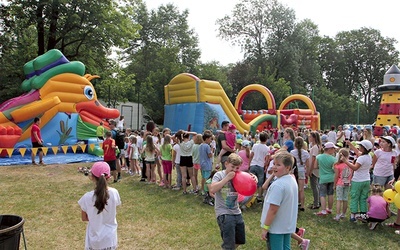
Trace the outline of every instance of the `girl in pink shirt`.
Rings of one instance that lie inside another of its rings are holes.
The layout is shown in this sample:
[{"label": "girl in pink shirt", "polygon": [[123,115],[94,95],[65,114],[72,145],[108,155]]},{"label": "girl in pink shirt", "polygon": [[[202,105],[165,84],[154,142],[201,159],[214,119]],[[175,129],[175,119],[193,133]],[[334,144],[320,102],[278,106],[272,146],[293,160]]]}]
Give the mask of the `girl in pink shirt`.
[{"label": "girl in pink shirt", "polygon": [[[333,220],[339,221],[342,218],[344,218],[347,210],[348,204],[348,197],[350,188],[350,184],[353,172],[343,161],[340,157],[338,162],[334,166],[335,175],[334,180],[334,188],[336,191],[336,200],[337,198],[336,207],[336,215]],[[347,160],[348,160],[349,156],[349,151],[343,148],[339,150],[339,155]]]},{"label": "girl in pink shirt", "polygon": [[249,172],[249,166],[250,148],[250,141],[246,140],[243,140],[241,144],[241,149],[238,153],[238,154],[242,159],[242,164],[239,169],[241,171]]},{"label": "girl in pink shirt", "polygon": [[386,220],[386,219],[390,217],[391,212],[389,208],[389,204],[386,202],[382,196],[383,194],[384,187],[378,184],[373,184],[372,187],[371,192],[371,196],[367,198],[368,207],[368,211],[366,215],[362,216],[359,217],[359,219],[365,222],[368,222],[370,230],[374,230],[376,228],[377,224],[382,222]]}]

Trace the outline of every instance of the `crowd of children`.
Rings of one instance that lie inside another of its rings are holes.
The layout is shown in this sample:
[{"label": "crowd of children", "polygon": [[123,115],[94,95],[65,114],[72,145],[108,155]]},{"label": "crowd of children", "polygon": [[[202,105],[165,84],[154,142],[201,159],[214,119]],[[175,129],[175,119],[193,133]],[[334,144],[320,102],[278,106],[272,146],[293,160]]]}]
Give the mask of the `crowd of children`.
[{"label": "crowd of children", "polygon": [[[349,195],[350,197],[350,213],[349,220],[353,222],[360,221],[369,223],[369,229],[374,229],[391,215],[388,204],[381,196],[385,188],[390,188],[395,178],[395,169],[399,153],[398,144],[392,136],[385,136],[376,141],[366,132],[360,137],[340,129],[336,132],[333,126],[330,132],[311,131],[305,130],[296,132],[290,128],[261,132],[251,135],[247,132],[240,134],[234,125],[224,120],[217,136],[210,131],[205,131],[201,134],[180,130],[173,135],[168,128],[164,128],[161,135],[157,127],[150,131],[133,132],[127,129],[124,150],[124,162],[115,152],[117,146],[111,132],[106,132],[103,144],[104,160],[109,166],[111,172],[107,177],[114,176],[114,182],[118,182],[118,165],[125,167],[130,175],[142,177],[140,181],[177,191],[182,190],[185,195],[190,193],[204,196],[203,202],[214,207],[223,242],[222,249],[233,249],[238,245],[245,243],[245,233],[238,195],[232,183],[236,171],[246,171],[256,176],[258,181],[255,197],[258,203],[264,203],[261,218],[262,237],[272,249],[290,247],[290,238],[296,239],[302,249],[308,249],[310,241],[304,238],[305,229],[296,227],[298,213],[306,210],[304,188],[310,184],[313,195],[313,200],[308,209],[321,209],[314,215],[326,217],[334,212],[334,195],[336,191],[336,210],[333,219],[339,221],[346,217]],[[400,229],[400,224],[388,223],[390,227]],[[176,180],[171,179],[175,170]],[[357,137],[357,141],[350,140]]]}]

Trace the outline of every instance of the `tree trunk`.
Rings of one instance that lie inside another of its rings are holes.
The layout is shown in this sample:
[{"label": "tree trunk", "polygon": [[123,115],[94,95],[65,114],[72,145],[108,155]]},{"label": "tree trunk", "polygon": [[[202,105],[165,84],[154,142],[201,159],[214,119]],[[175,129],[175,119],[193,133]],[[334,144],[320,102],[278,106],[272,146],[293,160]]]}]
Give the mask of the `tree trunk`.
[{"label": "tree trunk", "polygon": [[36,12],[37,25],[38,43],[38,56],[44,54],[45,51],[44,50],[45,47],[44,42],[44,19],[43,15],[44,5],[42,2],[39,2],[38,5]]},{"label": "tree trunk", "polygon": [[51,6],[51,10],[50,23],[48,39],[47,50],[50,50],[55,48],[56,46],[57,40],[56,42],[57,28],[57,23],[59,16],[59,2],[58,0],[54,0]]}]

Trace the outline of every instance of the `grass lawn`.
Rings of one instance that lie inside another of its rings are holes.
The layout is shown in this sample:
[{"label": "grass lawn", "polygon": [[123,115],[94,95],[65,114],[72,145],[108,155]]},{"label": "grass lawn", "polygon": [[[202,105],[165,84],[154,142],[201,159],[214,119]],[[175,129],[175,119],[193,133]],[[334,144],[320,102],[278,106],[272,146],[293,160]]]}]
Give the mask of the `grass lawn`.
[{"label": "grass lawn", "polygon": [[[82,195],[93,188],[93,184],[89,180],[87,176],[77,172],[77,167],[92,166],[90,162],[81,164],[38,166],[22,166],[0,167],[0,214],[15,214],[21,216],[25,219],[24,230],[28,249],[83,249],[86,223],[81,221],[80,210],[77,202]],[[122,182],[110,185],[119,190],[122,202],[117,214],[118,228],[119,249],[220,249],[221,241],[213,207],[202,203],[202,196],[182,195],[181,191],[166,190],[154,185],[149,185],[139,182],[139,177],[131,177],[124,174]],[[306,237],[311,240],[310,249],[397,249],[400,245],[400,236],[394,234],[394,229],[386,228],[379,225],[374,231],[370,231],[365,223],[350,223],[348,219],[338,222],[334,221],[332,215],[323,218],[313,215],[314,210],[308,210],[299,213],[298,226],[306,228]],[[261,240],[260,219],[262,204],[257,204],[243,212],[246,225],[246,233],[247,243],[238,249],[265,249],[265,243]],[[306,188],[306,204],[311,202],[311,190]],[[292,248],[297,250],[297,244],[292,240]],[[391,217],[388,222],[394,221],[395,217]],[[22,237],[20,248],[23,249]]]}]

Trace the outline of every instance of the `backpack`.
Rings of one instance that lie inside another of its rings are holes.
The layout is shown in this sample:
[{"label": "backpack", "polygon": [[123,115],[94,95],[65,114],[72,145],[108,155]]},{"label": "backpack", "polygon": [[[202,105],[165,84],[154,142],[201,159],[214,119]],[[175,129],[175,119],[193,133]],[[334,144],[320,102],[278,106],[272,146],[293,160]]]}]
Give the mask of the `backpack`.
[{"label": "backpack", "polygon": [[116,134],[115,141],[116,144],[119,149],[124,149],[125,143],[124,138],[125,140],[125,133],[122,131],[116,130]]},{"label": "backpack", "polygon": [[348,186],[350,185],[350,181],[351,171],[349,167],[347,166],[342,170],[341,174],[341,178],[344,185],[344,186]]}]

